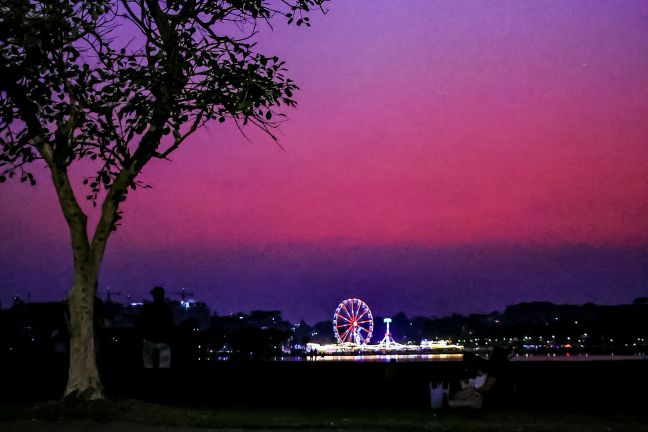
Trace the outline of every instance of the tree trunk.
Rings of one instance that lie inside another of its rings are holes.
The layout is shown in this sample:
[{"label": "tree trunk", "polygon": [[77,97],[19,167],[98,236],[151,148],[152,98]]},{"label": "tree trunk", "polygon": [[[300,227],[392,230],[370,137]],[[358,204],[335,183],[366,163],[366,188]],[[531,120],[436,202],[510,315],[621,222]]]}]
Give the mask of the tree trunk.
[{"label": "tree trunk", "polygon": [[104,395],[96,363],[94,335],[94,326],[93,311],[98,279],[98,265],[75,262],[74,282],[68,296],[70,343],[70,357],[68,381],[64,397],[83,400],[90,400],[103,399]]},{"label": "tree trunk", "polygon": [[57,165],[46,158],[50,165],[53,181],[70,233],[74,264],[73,283],[67,299],[69,315],[68,327],[70,335],[70,355],[68,383],[63,397],[72,399],[89,400],[103,399],[104,395],[96,363],[94,336],[94,303],[98,282],[98,274],[108,235],[102,235],[95,248],[89,242],[87,230],[87,217],[79,205],[70,184],[66,169]]}]

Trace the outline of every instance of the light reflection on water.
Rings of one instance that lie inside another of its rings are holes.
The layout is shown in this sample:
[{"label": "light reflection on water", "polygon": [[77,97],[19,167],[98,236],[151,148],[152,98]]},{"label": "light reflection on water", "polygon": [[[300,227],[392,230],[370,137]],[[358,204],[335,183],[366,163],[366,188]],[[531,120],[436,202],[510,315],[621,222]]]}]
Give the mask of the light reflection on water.
[{"label": "light reflection on water", "polygon": [[[309,358],[304,361],[320,361],[329,362],[333,361],[362,362],[384,362],[395,361],[399,362],[420,361],[461,361],[463,357],[462,354],[418,354],[406,355],[400,354],[398,355],[338,355],[318,357],[313,359]],[[575,355],[555,354],[542,355],[532,354],[515,355],[511,360],[514,361],[565,361],[573,362],[586,361],[610,361],[633,360],[648,360],[648,356],[644,355],[595,355],[579,354]],[[305,360],[303,359],[295,358],[294,360]]]},{"label": "light reflection on water", "polygon": [[350,361],[373,362],[406,361],[461,361],[463,356],[460,354],[410,354],[412,355],[394,354],[390,355],[385,354],[381,355],[336,355],[319,357],[312,361]]},{"label": "light reflection on water", "polygon": [[600,355],[578,354],[574,355],[558,354],[534,355],[524,354],[515,356],[511,359],[514,361],[610,361],[633,360],[647,360],[648,356],[644,355]]}]

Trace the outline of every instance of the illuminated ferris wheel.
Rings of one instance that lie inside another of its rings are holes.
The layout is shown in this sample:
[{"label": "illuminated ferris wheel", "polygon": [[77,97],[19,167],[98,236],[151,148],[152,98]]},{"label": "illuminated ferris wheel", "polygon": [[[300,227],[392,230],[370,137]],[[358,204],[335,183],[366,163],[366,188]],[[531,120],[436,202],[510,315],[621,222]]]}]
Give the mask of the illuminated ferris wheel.
[{"label": "illuminated ferris wheel", "polygon": [[373,332],[373,316],[367,304],[361,300],[356,298],[351,298],[345,300],[337,306],[333,319],[333,325],[334,333],[338,343],[350,342],[359,345],[363,345],[369,342]]}]

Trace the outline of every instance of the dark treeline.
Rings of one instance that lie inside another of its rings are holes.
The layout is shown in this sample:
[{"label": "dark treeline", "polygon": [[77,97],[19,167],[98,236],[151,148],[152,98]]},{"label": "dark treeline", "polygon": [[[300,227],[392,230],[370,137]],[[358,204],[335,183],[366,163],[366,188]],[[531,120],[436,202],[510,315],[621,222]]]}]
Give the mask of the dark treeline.
[{"label": "dark treeline", "polygon": [[[415,344],[428,340],[447,340],[469,347],[484,347],[517,341],[523,353],[565,353],[638,354],[648,352],[648,302],[645,297],[626,305],[602,306],[590,303],[583,305],[558,305],[548,302],[521,303],[507,307],[504,311],[487,314],[454,315],[443,317],[408,317],[402,312],[392,316],[391,333],[397,342]],[[170,301],[176,325],[172,344],[174,367],[222,359],[268,358],[303,354],[309,342],[324,344],[335,342],[330,319],[310,325],[305,322],[292,323],[283,319],[280,311],[256,311],[220,316],[212,313],[204,302]],[[17,298],[12,307],[0,311],[0,355],[63,355],[68,352],[68,338],[65,302],[27,303]],[[141,363],[141,338],[138,328],[138,318],[142,304],[124,304],[96,299],[95,344],[99,356],[133,364]],[[385,331],[382,317],[374,317],[373,343],[379,342]]]},{"label": "dark treeline", "polygon": [[[523,352],[553,352],[626,353],[631,354],[647,352],[648,330],[648,303],[646,298],[638,298],[631,304],[623,305],[603,306],[590,303],[582,305],[559,305],[548,302],[528,302],[509,306],[502,312],[495,311],[488,314],[454,315],[443,317],[420,317],[408,318],[403,312],[392,317],[391,332],[396,340],[403,343],[419,343],[423,340],[448,339],[468,347],[490,346],[499,343],[519,342]],[[381,319],[377,319],[377,334],[381,336],[384,331]],[[319,323],[316,328],[325,330],[325,323]]]}]

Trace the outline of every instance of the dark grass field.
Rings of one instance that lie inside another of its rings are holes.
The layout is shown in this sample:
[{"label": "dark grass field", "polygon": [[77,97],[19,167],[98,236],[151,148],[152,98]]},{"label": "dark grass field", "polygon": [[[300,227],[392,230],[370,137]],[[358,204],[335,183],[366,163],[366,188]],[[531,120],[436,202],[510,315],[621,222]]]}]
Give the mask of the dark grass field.
[{"label": "dark grass field", "polygon": [[75,404],[49,401],[41,403],[6,405],[0,406],[0,429],[4,431],[18,431],[22,432],[55,430],[67,432],[86,431],[120,432],[145,430],[166,431],[181,431],[204,428],[229,430],[244,429],[275,430],[419,430],[442,431],[606,431],[648,431],[648,417],[637,414],[617,414],[607,413],[573,414],[553,412],[505,411],[440,411],[401,409],[309,409],[272,408],[188,407],[162,405],[130,400],[110,401]]}]

